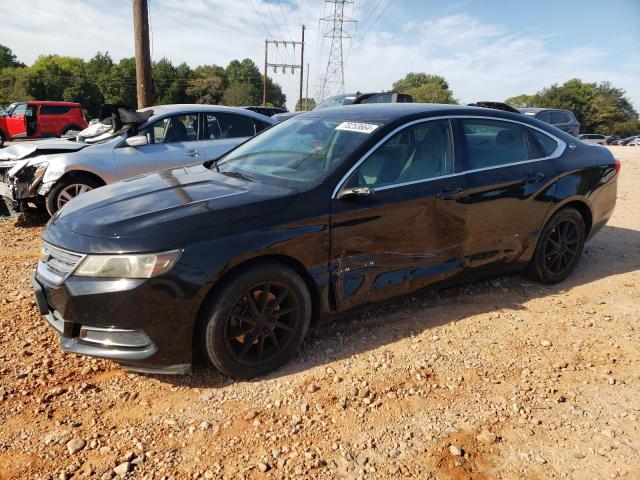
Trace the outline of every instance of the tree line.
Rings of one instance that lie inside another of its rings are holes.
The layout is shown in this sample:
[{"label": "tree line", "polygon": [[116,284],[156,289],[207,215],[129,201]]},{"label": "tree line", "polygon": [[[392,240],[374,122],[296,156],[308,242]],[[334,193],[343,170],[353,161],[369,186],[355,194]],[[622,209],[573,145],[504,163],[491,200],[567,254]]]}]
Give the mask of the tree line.
[{"label": "tree line", "polygon": [[[0,45],[0,106],[14,101],[35,100],[63,100],[80,102],[90,117],[96,116],[103,103],[115,103],[136,107],[136,93],[135,58],[124,58],[116,63],[108,53],[98,53],[88,61],[74,57],[54,55],[40,56],[30,67],[20,62],[8,47]],[[249,59],[231,61],[226,67],[215,65],[203,65],[192,68],[185,63],[174,66],[170,60],[164,58],[152,64],[154,88],[154,104],[187,103],[200,103],[230,105],[260,105],[262,101],[263,76],[255,63]],[[527,94],[509,98],[505,102],[515,107],[538,107],[567,109],[573,111],[582,126],[581,130],[586,133],[619,134],[635,134],[640,132],[640,120],[624,90],[614,87],[609,82],[589,83],[576,78],[561,84],[554,84],[534,94]],[[392,91],[411,94],[416,102],[454,104],[458,102],[444,76],[412,71],[392,84]],[[280,86],[267,77],[267,104],[283,108],[287,100]],[[317,103],[314,98],[296,104],[296,110],[313,109]]]},{"label": "tree line", "polygon": [[[90,118],[97,116],[102,105],[106,103],[121,104],[133,107],[137,106],[135,58],[124,58],[116,63],[108,53],[99,52],[87,62],[80,58],[56,55],[41,56],[30,66],[20,63],[8,47],[0,45],[0,106],[16,101],[37,100],[59,100],[80,102]],[[154,104],[192,103],[232,105],[262,105],[263,76],[257,66],[251,59],[233,60],[225,67],[214,65],[204,65],[192,68],[185,63],[174,65],[166,57],[152,64]],[[286,103],[286,97],[280,86],[267,77],[267,104],[283,108]]]},{"label": "tree line", "polygon": [[[580,122],[582,132],[589,133],[633,135],[640,133],[640,123],[637,112],[633,107],[624,90],[614,87],[608,82],[588,83],[578,79],[572,79],[560,85],[554,84],[532,95],[524,95],[508,98],[504,102],[514,107],[536,107],[555,108],[571,110]],[[394,91],[411,94],[415,101],[429,103],[458,103],[447,81],[441,76],[422,73],[410,73],[393,84]]]}]

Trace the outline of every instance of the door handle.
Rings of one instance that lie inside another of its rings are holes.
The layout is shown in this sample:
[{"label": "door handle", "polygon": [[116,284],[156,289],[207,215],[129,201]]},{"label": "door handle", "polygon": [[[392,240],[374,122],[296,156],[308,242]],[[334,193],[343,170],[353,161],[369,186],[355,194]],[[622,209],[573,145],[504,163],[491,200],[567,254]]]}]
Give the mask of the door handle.
[{"label": "door handle", "polygon": [[202,154],[201,153],[201,152],[194,150],[192,150],[187,152],[187,155],[191,157],[196,157]]},{"label": "door handle", "polygon": [[525,184],[526,183],[537,183],[543,180],[544,178],[544,173],[542,172],[531,172],[527,174],[526,174],[523,180]]},{"label": "door handle", "polygon": [[454,200],[458,198],[463,191],[463,189],[459,187],[445,187],[436,194],[437,198],[445,200]]}]

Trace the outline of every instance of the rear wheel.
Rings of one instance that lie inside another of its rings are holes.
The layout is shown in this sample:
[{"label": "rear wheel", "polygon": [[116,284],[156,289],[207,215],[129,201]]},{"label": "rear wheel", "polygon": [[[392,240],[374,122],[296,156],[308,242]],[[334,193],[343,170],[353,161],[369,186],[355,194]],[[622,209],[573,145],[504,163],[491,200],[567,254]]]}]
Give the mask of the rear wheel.
[{"label": "rear wheel", "polygon": [[311,300],[306,284],[295,271],[277,262],[267,262],[240,271],[227,280],[216,293],[205,312],[200,339],[204,351],[214,365],[225,375],[236,378],[251,378],[268,372],[282,365],[296,353],[309,327],[311,315]]},{"label": "rear wheel", "polygon": [[3,132],[1,130],[0,132],[0,148],[4,147],[5,137]]},{"label": "rear wheel", "polygon": [[542,282],[551,284],[559,282],[568,277],[574,269],[581,257],[584,246],[586,234],[585,222],[581,214],[573,208],[565,208],[556,213],[549,221],[540,235],[534,256],[528,268],[529,275],[534,279]]},{"label": "rear wheel", "polygon": [[46,208],[51,216],[72,199],[81,194],[103,185],[100,181],[86,174],[76,174],[67,176],[57,183],[50,191],[46,198]]}]

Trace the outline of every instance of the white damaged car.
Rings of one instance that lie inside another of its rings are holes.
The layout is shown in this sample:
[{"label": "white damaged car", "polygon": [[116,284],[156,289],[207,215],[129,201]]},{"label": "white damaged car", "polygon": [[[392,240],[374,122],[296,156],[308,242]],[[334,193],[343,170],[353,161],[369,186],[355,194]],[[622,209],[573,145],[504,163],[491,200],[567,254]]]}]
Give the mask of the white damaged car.
[{"label": "white damaged car", "polygon": [[164,105],[133,111],[115,107],[110,115],[101,116],[100,122],[92,124],[75,138],[22,142],[0,150],[0,195],[11,210],[24,211],[29,204],[46,209],[52,215],[74,197],[87,191],[116,181],[160,170],[193,164],[215,159],[257,133],[276,123],[269,117],[240,108],[193,104],[189,105]]}]

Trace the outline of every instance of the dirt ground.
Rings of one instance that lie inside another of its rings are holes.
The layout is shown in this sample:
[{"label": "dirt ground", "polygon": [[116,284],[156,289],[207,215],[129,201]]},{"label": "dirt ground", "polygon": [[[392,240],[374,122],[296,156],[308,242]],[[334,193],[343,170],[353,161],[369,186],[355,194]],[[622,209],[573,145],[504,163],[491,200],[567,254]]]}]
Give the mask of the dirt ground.
[{"label": "dirt ground", "polygon": [[0,221],[0,269],[2,276],[0,305],[0,479],[91,478],[240,478],[451,479],[640,478],[640,153],[640,148],[612,147],[622,164],[617,209],[609,224],[590,242],[575,274],[557,286],[543,286],[516,275],[428,293],[392,303],[313,329],[296,360],[269,376],[247,382],[231,382],[206,365],[199,365],[190,377],[147,376],[129,373],[112,363],[60,352],[55,335],[36,312],[29,279],[39,252],[39,235],[44,226],[14,219]]}]

